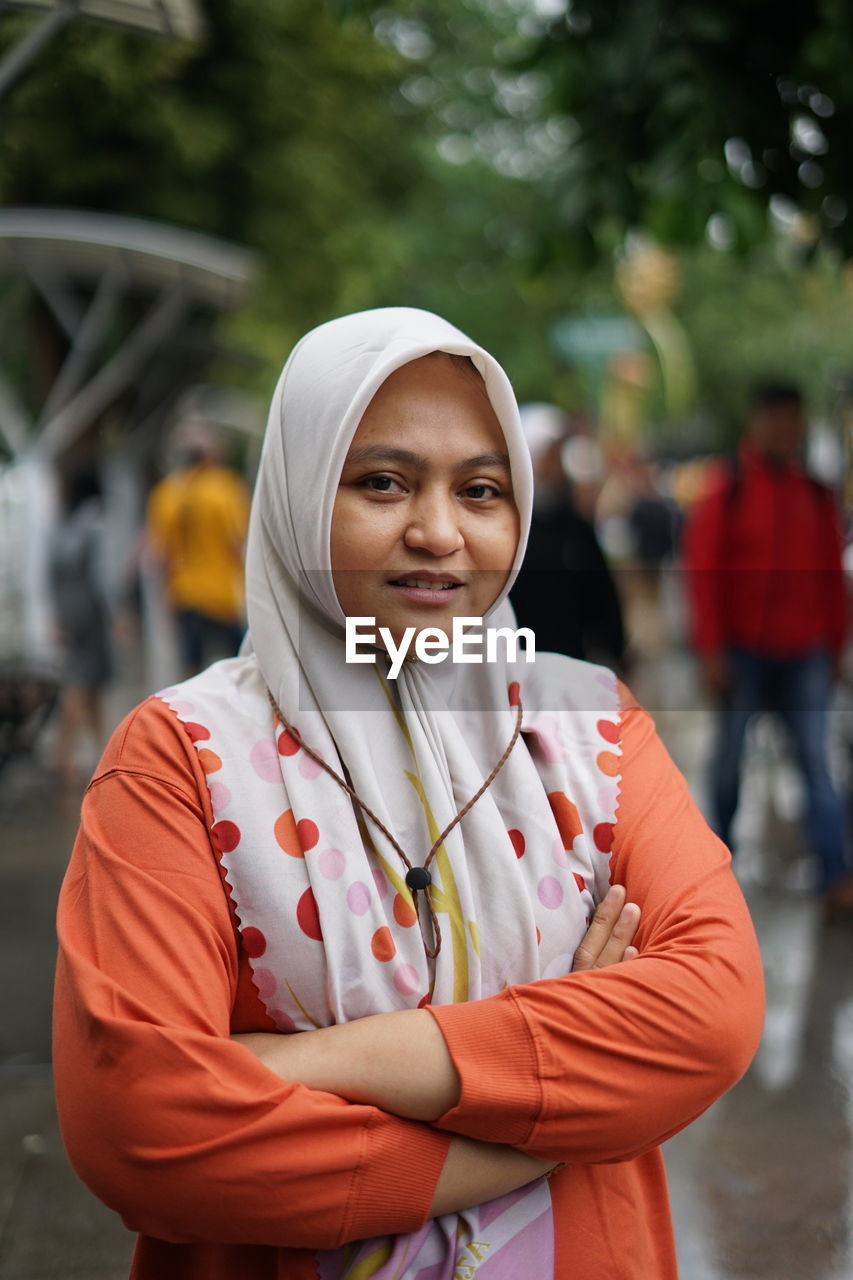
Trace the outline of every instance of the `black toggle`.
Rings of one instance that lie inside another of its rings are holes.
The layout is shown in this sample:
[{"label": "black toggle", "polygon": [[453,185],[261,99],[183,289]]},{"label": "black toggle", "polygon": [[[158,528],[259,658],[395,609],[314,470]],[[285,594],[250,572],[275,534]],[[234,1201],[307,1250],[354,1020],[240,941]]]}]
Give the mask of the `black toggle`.
[{"label": "black toggle", "polygon": [[424,867],[412,867],[407,873],[405,877],[405,882],[410,889],[415,892],[426,889],[431,882],[431,875],[428,869]]}]

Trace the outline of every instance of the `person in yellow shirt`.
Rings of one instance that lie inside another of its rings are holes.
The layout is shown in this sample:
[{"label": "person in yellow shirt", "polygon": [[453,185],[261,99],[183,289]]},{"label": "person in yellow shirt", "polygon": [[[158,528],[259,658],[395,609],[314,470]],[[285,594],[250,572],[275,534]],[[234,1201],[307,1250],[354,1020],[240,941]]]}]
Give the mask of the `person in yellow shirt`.
[{"label": "person in yellow shirt", "polygon": [[198,672],[215,658],[235,655],[245,630],[244,605],[243,550],[247,531],[249,496],[243,480],[233,469],[222,464],[219,439],[206,423],[193,421],[180,428],[178,466],[156,485],[149,496],[147,519],[150,547],[164,568],[166,594],[177,623],[185,676]]}]

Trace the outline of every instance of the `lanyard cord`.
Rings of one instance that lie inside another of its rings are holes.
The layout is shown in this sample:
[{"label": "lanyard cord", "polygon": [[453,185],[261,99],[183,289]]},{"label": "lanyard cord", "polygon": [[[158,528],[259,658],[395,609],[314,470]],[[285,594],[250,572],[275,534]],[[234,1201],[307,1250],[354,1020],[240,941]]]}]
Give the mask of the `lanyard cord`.
[{"label": "lanyard cord", "polygon": [[412,894],[417,914],[421,915],[419,892],[424,890],[436,946],[432,951],[425,941],[426,955],[434,960],[441,948],[441,930],[431,898],[427,890],[432,881],[429,866],[445,839],[491,785],[511,754],[521,732],[523,710],[520,696],[517,705],[516,722],[511,739],[497,763],[482,785],[438,836],[421,866],[414,866],[403,848],[381,820],[350,785],[312,748],[303,740],[297,729],[285,719],[271,692],[267,689],[268,699],[283,728],[323,770],[333,778],[383,834],[395,850],[407,869],[405,881]]}]

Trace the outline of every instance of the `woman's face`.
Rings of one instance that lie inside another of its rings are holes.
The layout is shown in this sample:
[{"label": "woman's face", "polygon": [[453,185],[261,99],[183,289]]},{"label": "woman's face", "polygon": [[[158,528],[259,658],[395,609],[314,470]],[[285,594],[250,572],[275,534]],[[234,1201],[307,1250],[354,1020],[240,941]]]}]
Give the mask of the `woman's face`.
[{"label": "woman's face", "polygon": [[512,566],[519,535],[519,521],[504,438],[483,383],[473,369],[460,369],[448,356],[437,354],[416,359],[393,372],[377,391],[355,433],[341,474],[331,528],[331,562],[336,593],[345,615],[375,618],[377,626],[386,626],[398,644],[406,627],[436,627],[450,637],[454,616],[482,617],[497,598]]}]

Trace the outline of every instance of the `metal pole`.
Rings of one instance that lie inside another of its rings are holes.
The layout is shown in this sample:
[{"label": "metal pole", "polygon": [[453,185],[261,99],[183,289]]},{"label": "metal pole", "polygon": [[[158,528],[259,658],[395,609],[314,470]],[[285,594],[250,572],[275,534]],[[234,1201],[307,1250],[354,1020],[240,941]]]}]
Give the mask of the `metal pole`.
[{"label": "metal pole", "polygon": [[56,459],[77,437],[141,372],[154,351],[179,324],[190,300],[179,283],[164,291],[122,346],[88,383],[44,425],[36,446],[44,456]]},{"label": "metal pole", "polygon": [[67,24],[75,15],[78,9],[78,0],[60,0],[58,7],[53,9],[10,49],[0,63],[0,98],[18,77],[26,70],[30,63],[55,34]]}]

